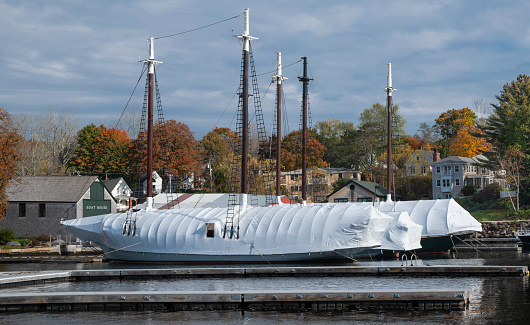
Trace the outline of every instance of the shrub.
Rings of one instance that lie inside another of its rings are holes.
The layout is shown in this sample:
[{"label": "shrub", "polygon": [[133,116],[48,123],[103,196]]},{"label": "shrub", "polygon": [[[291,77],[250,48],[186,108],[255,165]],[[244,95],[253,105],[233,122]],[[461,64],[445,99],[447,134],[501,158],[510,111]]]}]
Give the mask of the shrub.
[{"label": "shrub", "polygon": [[476,193],[476,189],[474,185],[472,184],[468,184],[464,185],[461,191],[461,195],[464,196],[472,196]]},{"label": "shrub", "polygon": [[14,240],[15,239],[15,235],[14,231],[8,228],[4,229],[0,229],[0,242],[7,243]]}]

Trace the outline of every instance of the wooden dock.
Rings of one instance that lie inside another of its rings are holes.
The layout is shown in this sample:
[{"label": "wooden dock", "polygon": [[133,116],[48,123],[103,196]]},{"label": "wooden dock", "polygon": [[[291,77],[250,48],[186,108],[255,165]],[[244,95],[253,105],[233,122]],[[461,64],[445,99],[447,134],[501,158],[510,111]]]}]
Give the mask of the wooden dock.
[{"label": "wooden dock", "polygon": [[486,266],[434,265],[422,265],[418,266],[337,266],[315,267],[266,267],[244,268],[185,268],[163,269],[138,269],[116,270],[81,270],[71,271],[71,281],[82,281],[114,279],[139,279],[162,278],[176,278],[180,277],[189,278],[249,277],[322,277],[345,276],[462,276],[527,276],[529,272],[527,266]]},{"label": "wooden dock", "polygon": [[[469,304],[470,290],[465,288],[455,289],[391,289],[341,290],[281,290],[221,291],[134,291],[106,292],[4,293],[0,290],[0,312],[50,311],[153,310],[173,311],[178,310],[242,310],[316,311],[386,310],[396,309],[411,310],[459,310],[467,308]],[[183,268],[163,269],[81,270],[33,272],[0,272],[0,289],[5,288],[62,281],[94,281],[177,278],[235,278],[264,277],[342,277],[369,276],[448,276],[515,277],[528,276],[528,266],[439,266],[422,265],[418,266],[351,266],[283,267],[227,268]]]},{"label": "wooden dock", "polygon": [[0,294],[0,312],[7,312],[108,311],[136,311],[151,310],[170,311],[193,310],[286,311],[343,311],[366,310],[465,310],[469,304],[470,290],[455,289],[433,290],[418,289],[374,290],[350,290],[346,291],[334,290],[294,290],[213,291],[177,291],[93,292],[31,293],[19,294]]}]

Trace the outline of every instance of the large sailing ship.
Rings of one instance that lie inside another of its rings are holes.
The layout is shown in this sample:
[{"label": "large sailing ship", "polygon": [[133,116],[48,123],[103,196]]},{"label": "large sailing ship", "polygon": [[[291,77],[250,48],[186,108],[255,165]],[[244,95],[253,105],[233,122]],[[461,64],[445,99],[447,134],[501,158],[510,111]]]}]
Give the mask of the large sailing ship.
[{"label": "large sailing ship", "polygon": [[[356,257],[371,249],[406,251],[420,248],[421,231],[439,229],[441,235],[452,235],[448,231],[468,232],[479,231],[480,224],[466,211],[452,200],[392,202],[390,195],[385,203],[378,204],[344,203],[306,204],[305,157],[307,94],[307,61],[304,57],[304,76],[299,78],[303,85],[302,104],[303,112],[302,149],[303,163],[302,202],[298,204],[282,204],[280,200],[279,171],[279,155],[281,143],[277,143],[276,201],[266,206],[252,206],[249,202],[247,161],[248,151],[248,101],[250,96],[248,82],[250,53],[249,14],[248,8],[244,12],[244,32],[239,36],[243,45],[243,56],[240,98],[241,110],[238,114],[241,118],[239,136],[241,141],[240,184],[240,193],[232,195],[227,207],[218,208],[153,209],[152,178],[147,176],[147,193],[146,204],[143,209],[125,212],[63,221],[63,227],[83,241],[92,242],[100,246],[108,259],[150,262],[248,263],[267,262],[290,262],[324,260],[339,260]],[[153,94],[153,83],[155,67],[153,37],[149,41],[149,59],[144,61],[148,68],[148,85],[147,133],[148,151],[147,175],[152,175],[152,156]],[[281,87],[281,56],[278,56],[278,68],[275,78],[277,86]],[[391,96],[391,71],[389,65],[389,93]],[[277,139],[282,135],[278,124]],[[449,220],[450,227],[440,227]],[[281,98],[276,106],[281,109]]]}]

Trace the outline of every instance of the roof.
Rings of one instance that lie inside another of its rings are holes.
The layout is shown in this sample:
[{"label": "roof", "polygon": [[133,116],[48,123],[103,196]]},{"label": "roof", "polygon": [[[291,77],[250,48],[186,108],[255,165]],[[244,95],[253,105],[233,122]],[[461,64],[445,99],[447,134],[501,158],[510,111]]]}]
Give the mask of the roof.
[{"label": "roof", "polygon": [[338,189],[332,192],[331,194],[327,195],[327,197],[329,197],[338,191],[346,186],[350,186],[352,182],[355,186],[359,186],[379,197],[386,197],[387,193],[387,189],[379,184],[374,182],[351,180]]},{"label": "roof", "polygon": [[[226,208],[228,205],[230,194],[226,193],[161,193],[153,197],[153,207],[156,209],[173,209],[196,208]],[[267,195],[248,195],[248,205],[267,206]],[[295,203],[287,198],[286,196],[282,196],[281,201],[286,204],[291,204]],[[135,208],[143,208],[146,203],[142,203]],[[275,201],[275,196],[271,198]]]},{"label": "roof", "polygon": [[103,184],[111,191],[116,187],[123,178],[112,178],[110,179],[102,180]]},{"label": "roof", "polygon": [[78,202],[94,182],[98,179],[97,176],[30,176],[25,177],[19,177],[19,182],[11,181],[6,193],[8,201],[29,202]]},{"label": "roof", "polygon": [[[343,167],[338,167],[336,168],[317,168],[317,170],[322,171],[323,171],[329,174],[346,173],[362,173],[359,171],[355,171],[357,170],[350,169]],[[281,172],[282,175],[287,175],[296,174],[294,175],[302,174],[302,169],[298,169],[296,170],[284,172]],[[310,172],[315,169],[309,169],[306,171]]]},{"label": "roof", "polygon": [[433,165],[442,165],[451,163],[454,164],[480,164],[482,160],[487,160],[486,156],[481,155],[477,155],[477,156],[471,158],[467,157],[455,156],[450,156],[432,163],[430,164]]}]

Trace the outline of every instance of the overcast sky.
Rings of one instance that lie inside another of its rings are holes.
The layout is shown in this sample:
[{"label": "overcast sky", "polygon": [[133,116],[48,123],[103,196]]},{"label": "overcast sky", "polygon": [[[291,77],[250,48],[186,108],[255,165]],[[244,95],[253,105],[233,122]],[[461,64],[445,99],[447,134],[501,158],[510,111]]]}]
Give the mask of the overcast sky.
[{"label": "overcast sky", "polygon": [[[530,1],[451,1],[324,1],[320,0],[286,1],[151,0],[147,1],[4,0],[0,2],[0,35],[2,42],[0,53],[3,71],[0,78],[0,106],[11,114],[39,114],[50,108],[56,111],[71,110],[81,127],[89,123],[112,125],[121,114],[142,70],[139,60],[147,58],[147,38],[170,35],[203,26],[238,15],[244,8],[250,8],[250,35],[260,39],[252,43],[257,74],[275,70],[276,52],[281,51],[284,66],[307,56],[313,82],[309,88],[312,122],[333,118],[357,123],[361,111],[377,102],[384,103],[388,61],[393,65],[394,101],[407,121],[407,132],[415,134],[421,121],[431,124],[442,112],[454,108],[472,107],[475,100],[493,103],[505,84],[528,72],[530,47]],[[198,139],[216,126],[231,126],[238,99],[233,97],[239,85],[241,45],[233,35],[243,33],[243,16],[214,26],[178,36],[155,40],[155,59],[164,62],[158,66],[157,74],[165,118],[187,123]],[[290,131],[298,129],[301,87],[297,78],[301,73],[302,64],[298,63],[284,69],[284,90]],[[273,99],[273,86],[267,91],[273,74],[266,74],[259,77],[264,110],[269,130]],[[138,109],[143,105],[143,80],[129,106]]]}]

